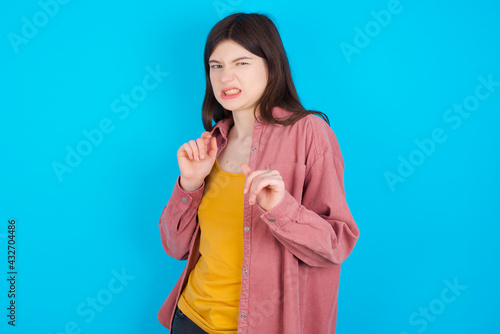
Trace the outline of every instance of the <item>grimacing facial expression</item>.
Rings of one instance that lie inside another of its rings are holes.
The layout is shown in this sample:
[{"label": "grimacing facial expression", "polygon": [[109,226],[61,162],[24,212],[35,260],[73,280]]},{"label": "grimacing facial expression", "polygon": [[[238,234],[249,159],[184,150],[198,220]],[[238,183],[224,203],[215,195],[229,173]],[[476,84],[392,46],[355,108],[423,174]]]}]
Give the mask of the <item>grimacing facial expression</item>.
[{"label": "grimacing facial expression", "polygon": [[263,58],[257,56],[247,50],[239,44],[232,40],[226,40],[219,43],[215,48],[209,59],[210,71],[210,78],[214,94],[217,100],[224,108],[233,112],[248,111],[252,112],[259,99],[262,95],[266,87],[268,79],[268,70],[266,62]]}]

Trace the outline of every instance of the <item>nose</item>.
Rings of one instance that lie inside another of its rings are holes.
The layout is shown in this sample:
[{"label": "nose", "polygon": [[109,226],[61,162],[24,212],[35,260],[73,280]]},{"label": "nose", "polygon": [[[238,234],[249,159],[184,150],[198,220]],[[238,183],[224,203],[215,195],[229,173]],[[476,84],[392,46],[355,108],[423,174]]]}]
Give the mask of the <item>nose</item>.
[{"label": "nose", "polygon": [[225,67],[227,68],[222,68],[222,71],[220,79],[222,83],[226,84],[234,80],[234,74],[231,68]]}]

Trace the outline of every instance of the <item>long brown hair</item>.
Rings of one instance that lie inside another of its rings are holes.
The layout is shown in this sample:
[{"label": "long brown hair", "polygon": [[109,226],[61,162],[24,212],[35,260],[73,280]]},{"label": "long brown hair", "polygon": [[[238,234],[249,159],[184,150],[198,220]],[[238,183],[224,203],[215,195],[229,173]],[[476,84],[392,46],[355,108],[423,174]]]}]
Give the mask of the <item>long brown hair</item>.
[{"label": "long brown hair", "polygon": [[[202,108],[202,119],[205,130],[211,131],[213,127],[212,123],[230,117],[231,111],[225,109],[215,98],[210,79],[210,70],[209,59],[215,48],[221,41],[232,40],[239,44],[250,52],[264,59],[268,67],[268,79],[267,86],[257,104],[253,114],[259,108],[261,116],[266,123],[287,125],[292,124],[309,114],[318,114],[330,125],[327,115],[321,112],[306,110],[301,103],[297,94],[292,78],[287,56],[281,39],[276,27],[270,18],[264,15],[255,13],[235,13],[219,21],[212,29],[207,38],[204,53],[204,61],[206,76],[206,90]],[[294,113],[285,120],[278,120],[273,117],[271,109],[277,106]]]}]

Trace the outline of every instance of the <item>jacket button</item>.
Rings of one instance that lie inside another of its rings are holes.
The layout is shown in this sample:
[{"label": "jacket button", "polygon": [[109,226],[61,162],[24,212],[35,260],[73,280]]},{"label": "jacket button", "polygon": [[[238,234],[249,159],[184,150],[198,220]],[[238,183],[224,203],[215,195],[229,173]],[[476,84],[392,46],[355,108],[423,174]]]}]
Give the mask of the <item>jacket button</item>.
[{"label": "jacket button", "polygon": [[247,226],[245,226],[244,229],[245,232],[248,232],[249,231],[249,227]]},{"label": "jacket button", "polygon": [[182,198],[181,200],[183,203],[187,203],[187,199],[186,198]]},{"label": "jacket button", "polygon": [[252,151],[256,151],[256,149],[258,148],[254,147],[253,146]]},{"label": "jacket button", "polygon": [[246,314],[244,313],[243,312],[240,316],[242,317],[240,318],[246,318]]},{"label": "jacket button", "polygon": [[247,274],[247,270],[245,268],[243,271],[244,274]]},{"label": "jacket button", "polygon": [[275,219],[273,218],[269,218],[268,221],[271,222],[275,222]]}]

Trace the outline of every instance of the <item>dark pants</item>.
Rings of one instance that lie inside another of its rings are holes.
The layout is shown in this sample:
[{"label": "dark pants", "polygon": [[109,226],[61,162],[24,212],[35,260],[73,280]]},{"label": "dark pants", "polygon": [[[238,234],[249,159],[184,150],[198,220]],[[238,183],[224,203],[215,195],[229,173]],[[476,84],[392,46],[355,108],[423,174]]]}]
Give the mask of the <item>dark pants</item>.
[{"label": "dark pants", "polygon": [[172,328],[170,332],[172,334],[209,334],[203,330],[190,319],[177,307],[176,308]]}]

